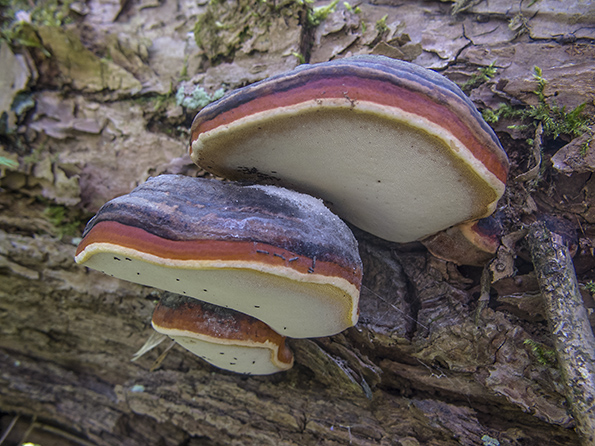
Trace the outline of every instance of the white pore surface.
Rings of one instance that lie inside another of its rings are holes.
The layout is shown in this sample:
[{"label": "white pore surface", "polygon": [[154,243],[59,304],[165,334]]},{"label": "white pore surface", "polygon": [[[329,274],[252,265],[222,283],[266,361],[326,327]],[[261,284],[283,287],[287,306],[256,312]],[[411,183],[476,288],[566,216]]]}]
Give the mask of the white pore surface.
[{"label": "white pore surface", "polygon": [[218,344],[186,336],[175,335],[171,337],[180,345],[204,360],[219,368],[239,373],[259,375],[266,375],[285,370],[290,367],[281,368],[274,364],[271,357],[275,354],[274,350],[264,347],[252,347],[226,344],[227,345]]},{"label": "white pore surface", "polygon": [[[131,250],[127,252],[116,245],[111,251],[109,245],[91,255],[82,264],[114,277],[192,297],[211,303],[236,310],[261,320],[282,335],[297,338],[322,337],[339,333],[357,322],[357,299],[353,299],[343,290],[331,284],[303,282],[251,269],[231,268],[211,268],[187,262],[185,267],[157,264],[143,260],[143,254]],[[308,275],[315,279],[317,275]]]},{"label": "white pore surface", "polygon": [[323,198],[338,215],[364,230],[388,240],[402,242],[417,240],[463,221],[482,217],[490,214],[499,196],[492,185],[473,170],[487,171],[478,161],[462,152],[448,132],[431,134],[394,119],[350,109],[338,109],[331,112],[321,107],[311,107],[288,116],[283,113],[268,112],[268,117],[248,117],[236,123],[200,135],[193,145],[193,158],[211,170],[231,179],[243,178],[243,173],[255,168],[262,174],[281,179],[282,185]]}]

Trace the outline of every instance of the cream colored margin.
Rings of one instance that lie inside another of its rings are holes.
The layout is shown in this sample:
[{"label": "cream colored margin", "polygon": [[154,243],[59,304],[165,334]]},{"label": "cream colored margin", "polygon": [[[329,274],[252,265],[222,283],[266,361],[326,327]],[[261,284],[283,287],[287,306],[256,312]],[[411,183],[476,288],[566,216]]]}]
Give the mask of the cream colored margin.
[{"label": "cream colored margin", "polygon": [[293,354],[291,364],[286,364],[278,360],[278,356],[279,346],[276,344],[268,340],[263,343],[259,343],[248,341],[223,339],[211,337],[203,334],[199,334],[185,330],[165,328],[161,327],[157,328],[153,322],[151,322],[153,329],[158,332],[166,335],[172,338],[176,336],[182,336],[195,339],[212,344],[236,346],[248,348],[265,348],[271,351],[271,361],[275,366],[281,370],[289,370],[293,365],[294,361]]},{"label": "cream colored margin", "polygon": [[352,325],[356,325],[358,318],[359,290],[350,282],[340,277],[334,277],[311,273],[306,274],[300,273],[291,268],[268,265],[256,262],[244,261],[183,260],[168,259],[106,242],[94,243],[89,245],[75,257],[75,262],[82,265],[94,255],[100,253],[110,253],[117,254],[156,265],[174,269],[204,270],[211,269],[240,269],[251,270],[286,278],[299,282],[327,285],[331,285],[343,291],[351,297],[352,306],[351,311],[351,317]]}]

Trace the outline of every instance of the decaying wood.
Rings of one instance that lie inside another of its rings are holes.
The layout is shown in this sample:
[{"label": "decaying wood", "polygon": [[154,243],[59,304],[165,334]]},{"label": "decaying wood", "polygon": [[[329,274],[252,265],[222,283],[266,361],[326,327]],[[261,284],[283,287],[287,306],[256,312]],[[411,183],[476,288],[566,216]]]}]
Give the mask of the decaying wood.
[{"label": "decaying wood", "polygon": [[[167,346],[164,342],[134,362],[129,361],[151,332],[149,321],[158,293],[78,267],[72,262],[75,246],[44,236],[35,239],[7,233],[0,240],[0,248],[18,267],[4,268],[0,288],[2,343],[0,362],[0,406],[6,414],[6,427],[15,414],[21,414],[25,430],[31,425],[25,421],[36,416],[38,422],[58,428],[97,445],[226,445],[230,444],[313,445],[482,445],[482,435],[516,446],[539,443],[566,446],[577,443],[560,397],[548,383],[558,380],[549,368],[534,364],[523,348],[524,330],[512,325],[502,313],[484,308],[479,328],[475,323],[468,295],[438,278],[449,272],[446,264],[419,252],[398,253],[381,241],[359,235],[367,280],[362,299],[360,325],[336,337],[318,340],[293,340],[297,364],[288,372],[267,377],[249,377],[218,371],[179,347],[172,348],[156,371],[149,370]],[[16,442],[24,434],[15,427],[10,438]],[[521,426],[522,435],[506,426]]]},{"label": "decaying wood", "polygon": [[[581,243],[576,262],[581,282],[595,281],[595,164],[581,155],[579,142],[560,155],[552,168],[548,157],[565,141],[545,141],[541,164],[524,140],[535,135],[505,120],[493,125],[512,161],[508,190],[498,207],[508,225],[497,258],[480,287],[481,270],[455,266],[432,257],[418,243],[399,247],[355,230],[365,268],[358,326],[334,337],[291,341],[297,360],[292,371],[267,377],[247,377],[216,370],[169,341],[160,344],[132,363],[131,359],[151,334],[150,318],[160,292],[120,281],[74,265],[73,256],[83,223],[105,202],[160,173],[203,175],[188,159],[188,127],[196,111],[190,104],[194,94],[211,97],[220,87],[227,91],[298,66],[301,56],[313,63],[356,54],[380,54],[395,56],[438,71],[462,86],[480,110],[497,110],[502,102],[523,108],[536,104],[534,66],[538,64],[548,82],[543,95],[569,110],[583,103],[592,114],[595,49],[594,4],[576,1],[572,9],[557,0],[514,3],[507,0],[468,2],[453,16],[451,3],[440,1],[389,1],[340,2],[318,25],[309,24],[304,1],[89,0],[71,3],[77,12],[70,26],[39,26],[40,48],[0,43],[0,68],[0,93],[0,124],[6,123],[12,132],[0,135],[0,158],[19,165],[15,170],[0,165],[0,434],[5,446],[29,441],[43,445],[154,446],[300,445],[475,446],[575,446],[580,441],[564,398],[564,379],[555,365],[536,356],[526,341],[550,348],[534,272],[519,250],[523,219],[538,212],[569,215],[580,225]],[[189,35],[199,21],[204,28],[201,47]],[[223,40],[208,41],[209,32]]]},{"label": "decaying wood", "polygon": [[563,376],[567,399],[576,422],[582,446],[595,446],[595,339],[580,292],[572,260],[567,246],[560,235],[550,232],[543,221],[532,224],[527,238],[531,251],[533,261],[545,304],[546,312],[551,332],[554,339],[558,362]]}]

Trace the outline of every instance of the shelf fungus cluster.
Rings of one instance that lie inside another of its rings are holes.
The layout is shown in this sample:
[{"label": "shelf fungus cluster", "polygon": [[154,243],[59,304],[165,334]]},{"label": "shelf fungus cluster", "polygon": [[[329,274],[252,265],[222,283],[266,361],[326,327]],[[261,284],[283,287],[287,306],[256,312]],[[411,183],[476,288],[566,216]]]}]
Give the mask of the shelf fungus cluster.
[{"label": "shelf fungus cluster", "polygon": [[243,373],[266,374],[291,368],[293,360],[284,336],[301,338],[333,335],[357,323],[362,269],[355,238],[345,223],[330,211],[365,231],[392,242],[422,241],[433,254],[461,264],[481,264],[492,256],[498,245],[497,227],[490,217],[504,191],[509,161],[496,136],[461,90],[443,76],[412,64],[378,56],[361,56],[312,65],[307,65],[235,91],[201,110],[193,120],[190,154],[196,164],[219,177],[263,185],[248,185],[170,175],[150,179],[131,193],[108,202],[88,224],[76,256],[77,262],[120,278],[176,293],[178,297],[167,297],[156,307],[152,326],[218,367]]},{"label": "shelf fungus cluster", "polygon": [[[243,373],[264,374],[287,369],[293,363],[283,341],[285,336],[298,338],[330,336],[357,323],[362,267],[355,238],[345,223],[327,209],[320,199],[274,186],[243,186],[233,183],[174,175],[163,175],[151,179],[128,194],[106,203],[88,224],[76,254],[76,262],[118,278],[165,290],[180,295],[178,305],[172,298],[158,306],[152,319],[155,330],[169,335],[194,353],[204,349],[203,358],[219,367]],[[191,305],[184,296],[220,306]]]}]

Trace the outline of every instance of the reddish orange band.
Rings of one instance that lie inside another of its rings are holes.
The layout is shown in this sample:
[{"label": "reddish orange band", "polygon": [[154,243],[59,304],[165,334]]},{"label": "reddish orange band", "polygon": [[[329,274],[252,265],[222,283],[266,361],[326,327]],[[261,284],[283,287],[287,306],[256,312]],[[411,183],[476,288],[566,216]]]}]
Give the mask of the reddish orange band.
[{"label": "reddish orange band", "polygon": [[[270,342],[278,346],[278,352],[277,356],[279,361],[286,364],[291,364],[294,356],[285,344],[286,338],[273,330],[263,322],[248,315],[231,310],[227,316],[222,317],[215,312],[205,309],[203,303],[195,299],[191,299],[185,303],[174,308],[167,307],[161,303],[157,305],[153,314],[152,321],[156,328],[181,330],[206,336],[216,339],[233,340],[263,344]],[[228,315],[233,313],[233,318]]]},{"label": "reddish orange band", "polygon": [[142,229],[112,221],[104,221],[98,223],[91,229],[78,246],[76,256],[94,243],[109,243],[127,248],[132,249],[164,259],[181,260],[248,261],[276,266],[288,267],[302,274],[312,273],[330,277],[341,277],[360,289],[361,284],[362,272],[360,268],[349,269],[334,263],[310,258],[264,243],[244,241],[200,240],[177,241],[165,239],[150,233]]},{"label": "reddish orange band", "polygon": [[411,91],[406,88],[378,80],[364,79],[352,76],[344,76],[331,79],[322,79],[310,82],[298,88],[266,94],[239,105],[233,109],[216,114],[212,119],[202,122],[196,122],[192,130],[192,141],[196,140],[199,134],[207,132],[223,125],[228,125],[237,120],[257,113],[298,104],[316,99],[343,98],[349,101],[366,101],[397,108],[409,113],[421,116],[438,125],[447,129],[468,148],[481,163],[501,181],[505,184],[508,170],[501,157],[485,146],[494,144],[491,140],[482,139],[448,107],[433,100],[423,93]]}]

